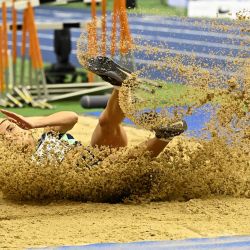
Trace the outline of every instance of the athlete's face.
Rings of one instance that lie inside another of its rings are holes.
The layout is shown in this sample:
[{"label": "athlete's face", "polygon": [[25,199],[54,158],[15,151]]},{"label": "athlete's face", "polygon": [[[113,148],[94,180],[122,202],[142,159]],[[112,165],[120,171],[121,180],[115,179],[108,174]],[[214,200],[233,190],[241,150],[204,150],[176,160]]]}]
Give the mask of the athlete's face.
[{"label": "athlete's face", "polygon": [[19,127],[15,124],[7,120],[3,120],[0,124],[0,135],[2,135],[8,140],[15,142],[19,144],[32,145],[33,147],[34,141],[34,140],[30,131],[25,130]]}]

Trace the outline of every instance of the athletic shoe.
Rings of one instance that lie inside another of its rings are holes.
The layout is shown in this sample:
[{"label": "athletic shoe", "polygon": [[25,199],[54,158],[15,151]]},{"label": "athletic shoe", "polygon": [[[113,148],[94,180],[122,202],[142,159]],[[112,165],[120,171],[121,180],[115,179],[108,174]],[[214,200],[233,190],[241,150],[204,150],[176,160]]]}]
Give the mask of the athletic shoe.
[{"label": "athletic shoe", "polygon": [[102,56],[99,56],[88,59],[86,64],[86,68],[90,71],[101,77],[104,81],[108,82],[114,86],[119,88],[122,84],[122,82],[130,76],[132,72],[116,63],[111,59],[107,57]]},{"label": "athletic shoe", "polygon": [[170,139],[181,134],[187,130],[187,124],[185,120],[181,120],[176,122],[175,122],[165,127],[162,127],[154,129],[156,138],[164,140],[165,139]]}]

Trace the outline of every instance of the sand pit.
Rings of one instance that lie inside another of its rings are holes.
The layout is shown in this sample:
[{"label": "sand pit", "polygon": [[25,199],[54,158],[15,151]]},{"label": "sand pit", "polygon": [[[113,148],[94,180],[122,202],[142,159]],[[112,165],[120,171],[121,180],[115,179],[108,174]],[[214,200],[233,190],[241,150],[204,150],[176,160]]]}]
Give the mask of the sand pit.
[{"label": "sand pit", "polygon": [[[178,239],[190,237],[203,237],[227,235],[250,235],[250,200],[244,197],[236,198],[225,196],[205,195],[202,199],[197,198],[191,199],[185,202],[174,201],[162,202],[150,202],[136,203],[136,200],[132,201],[127,200],[125,204],[92,203],[88,202],[45,200],[38,202],[26,202],[5,200],[1,194],[0,199],[0,249],[22,249],[26,247],[39,246],[74,245],[101,242],[122,242],[146,240],[155,240]],[[87,144],[90,139],[90,135],[97,121],[93,118],[82,117],[72,133],[79,139]],[[146,137],[151,136],[149,132],[129,127],[127,129],[130,140],[130,146],[134,145],[143,141]],[[195,144],[190,144],[190,147],[195,147]]]},{"label": "sand pit", "polygon": [[92,203],[82,203],[65,201],[39,205],[37,204],[18,204],[0,200],[1,214],[0,245],[1,249],[22,249],[26,247],[36,246],[79,245],[90,243],[103,242],[122,242],[148,240],[156,240],[177,239],[195,237],[208,237],[226,235],[249,235],[250,231],[249,227],[250,221],[249,211],[250,199],[220,198],[202,200],[196,199],[185,202],[171,202],[153,203],[141,205],[108,204]]}]

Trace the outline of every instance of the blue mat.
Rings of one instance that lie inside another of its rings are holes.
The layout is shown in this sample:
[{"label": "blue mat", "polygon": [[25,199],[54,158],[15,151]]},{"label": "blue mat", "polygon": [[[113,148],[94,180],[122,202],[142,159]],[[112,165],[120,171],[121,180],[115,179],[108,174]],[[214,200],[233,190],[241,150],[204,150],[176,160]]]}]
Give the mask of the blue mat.
[{"label": "blue mat", "polygon": [[[206,109],[202,108],[199,108],[195,110],[192,115],[185,116],[184,118],[187,123],[188,127],[188,131],[186,133],[192,136],[199,136],[202,134],[204,134],[204,130],[203,132],[202,129],[205,128],[206,123],[210,121],[211,117],[214,112],[213,108],[211,107],[206,107]],[[101,113],[102,112],[98,111],[96,112],[87,112],[83,114],[85,115],[99,117]],[[126,124],[134,125],[134,123],[130,120],[126,118],[124,120],[125,125]],[[171,108],[169,108],[170,113],[171,112]],[[156,111],[158,112],[160,109]],[[208,133],[207,136],[209,137]]]},{"label": "blue mat", "polygon": [[229,237],[209,238],[201,238],[181,240],[155,241],[149,241],[126,243],[105,243],[93,244],[82,246],[68,246],[54,247],[40,248],[38,249],[57,250],[72,249],[81,250],[79,249],[86,250],[97,250],[101,249],[110,250],[154,250],[154,249],[158,250],[162,249],[171,250],[189,250],[193,249],[197,250],[201,249],[212,250],[218,249],[233,250],[250,250],[250,236],[227,236]]}]

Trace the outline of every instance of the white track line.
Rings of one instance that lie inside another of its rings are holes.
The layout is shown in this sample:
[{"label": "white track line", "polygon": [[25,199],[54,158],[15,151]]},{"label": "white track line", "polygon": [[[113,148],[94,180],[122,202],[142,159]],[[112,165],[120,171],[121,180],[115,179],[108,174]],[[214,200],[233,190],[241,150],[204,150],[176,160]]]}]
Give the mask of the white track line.
[{"label": "white track line", "polygon": [[[157,62],[157,63],[151,60],[135,59],[135,62],[139,64],[155,65],[156,67],[159,66],[167,66],[163,63]],[[224,70],[219,71],[224,74],[223,75],[231,76],[235,76],[235,72],[228,71]],[[206,68],[204,67],[200,69],[206,70],[210,72],[214,72],[214,70],[210,68]]]},{"label": "white track line", "polygon": [[[191,27],[201,29],[200,31],[205,31],[205,29],[212,29],[216,30],[216,25],[222,25],[224,24],[222,23],[218,23],[223,20],[218,20],[214,19],[210,21],[204,22],[200,20],[202,19],[197,19],[197,20],[185,18],[180,18],[180,20],[174,20],[166,19],[163,17],[155,16],[151,19],[147,16],[137,17],[135,18],[130,16],[129,19],[130,26],[133,25],[133,22],[136,22],[142,25],[156,27],[156,25],[151,25],[152,23],[156,24],[168,26],[168,25],[173,26],[181,26],[190,28],[191,25]],[[225,21],[225,25],[227,25],[230,27],[226,27],[232,32],[232,31],[236,32],[240,32],[241,28],[238,24],[238,26],[229,26],[234,24],[232,23],[234,22],[228,22],[228,25]],[[112,20],[109,16],[107,19],[108,22],[112,23]],[[217,29],[219,33],[222,32],[220,29],[221,26],[217,26],[219,27]],[[148,22],[146,23],[146,25],[144,21]]]},{"label": "white track line", "polygon": [[[50,46],[42,45],[40,45],[41,50],[54,52],[54,47]],[[22,46],[22,43],[21,42],[17,42],[17,46],[20,47]],[[10,45],[11,47],[12,43],[11,41],[10,41],[8,41],[8,45]]]},{"label": "white track line", "polygon": [[[239,62],[243,62],[247,59],[245,58],[238,58],[234,57],[226,56],[211,54],[204,53],[200,52],[190,51],[177,50],[171,49],[165,48],[167,49],[159,49],[159,51],[164,53],[178,55],[189,56],[193,58],[205,58],[212,59],[223,60],[229,62],[233,62],[236,60]],[[72,50],[72,54],[76,54],[76,50]],[[147,50],[146,48],[145,51]],[[157,49],[158,51],[158,48]]]},{"label": "white track line", "polygon": [[192,40],[177,38],[167,37],[163,37],[148,35],[140,35],[134,39],[138,39],[139,41],[143,41],[143,39],[150,41],[154,41],[171,42],[175,43],[193,45],[200,46],[204,46],[216,48],[224,48],[229,49],[244,50],[249,51],[250,47],[248,46],[233,45],[222,43],[208,42],[206,41]]},{"label": "white track line", "polygon": [[131,30],[134,29],[142,31],[152,31],[156,32],[173,33],[180,34],[193,35],[197,35],[205,37],[210,36],[214,37],[231,39],[240,40],[245,40],[249,41],[250,37],[249,35],[243,36],[238,35],[234,34],[226,34],[216,32],[200,31],[189,29],[182,29],[167,27],[152,27],[140,25],[131,25],[130,28]]}]

